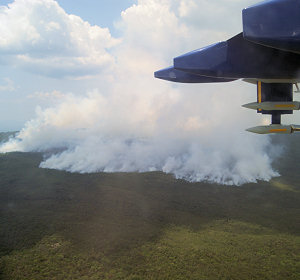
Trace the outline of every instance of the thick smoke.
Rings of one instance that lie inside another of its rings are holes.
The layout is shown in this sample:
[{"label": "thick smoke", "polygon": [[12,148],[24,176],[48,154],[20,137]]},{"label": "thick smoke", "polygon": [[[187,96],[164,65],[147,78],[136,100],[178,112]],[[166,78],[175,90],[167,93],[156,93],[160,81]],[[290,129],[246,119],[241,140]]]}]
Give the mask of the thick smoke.
[{"label": "thick smoke", "polygon": [[[183,89],[176,90],[159,83],[159,87],[165,87],[165,91],[157,90],[158,94],[151,93],[146,83],[144,90],[136,94],[132,92],[119,94],[102,95],[98,92],[93,92],[84,97],[66,96],[65,101],[58,106],[37,112],[37,117],[26,124],[25,128],[13,139],[1,146],[1,151],[38,151],[47,152],[59,148],[64,151],[51,154],[41,163],[40,167],[59,169],[75,172],[96,172],[100,171],[109,172],[122,171],[126,172],[137,171],[141,172],[160,170],[190,181],[206,181],[237,185],[249,182],[254,182],[258,179],[267,180],[278,174],[271,169],[271,159],[268,155],[266,149],[270,143],[268,138],[249,134],[243,131],[245,126],[250,124],[239,108],[234,108],[239,95],[230,92],[234,86],[227,86],[222,92],[212,93],[193,93]],[[239,90],[240,86],[236,83],[235,87]]]},{"label": "thick smoke", "polygon": [[[122,13],[122,20],[118,25],[123,31],[122,43],[111,51],[115,58],[115,63],[109,79],[99,77],[99,88],[84,95],[65,94],[58,105],[44,109],[37,109],[36,118],[27,122],[18,135],[0,147],[0,152],[19,151],[38,151],[45,152],[45,158],[40,167],[65,170],[72,172],[129,172],[162,171],[190,181],[208,181],[223,184],[238,185],[259,180],[267,180],[279,174],[271,168],[272,161],[269,138],[244,132],[245,128],[258,124],[259,119],[254,112],[249,112],[239,106],[255,98],[255,87],[241,82],[210,85],[175,85],[171,83],[153,79],[153,71],[167,65],[167,57],[170,64],[172,56],[188,50],[193,41],[188,25],[169,1],[141,1]],[[206,34],[207,30],[199,31],[199,36]]]}]

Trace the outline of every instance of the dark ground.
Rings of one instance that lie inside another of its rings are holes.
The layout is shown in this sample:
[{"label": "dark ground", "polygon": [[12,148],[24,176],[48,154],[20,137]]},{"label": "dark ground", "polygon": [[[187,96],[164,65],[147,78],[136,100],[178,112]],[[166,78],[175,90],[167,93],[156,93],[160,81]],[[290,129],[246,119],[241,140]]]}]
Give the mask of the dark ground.
[{"label": "dark ground", "polygon": [[262,182],[240,186],[223,186],[204,183],[190,183],[159,172],[152,173],[72,174],[66,172],[38,168],[43,156],[38,153],[11,153],[0,155],[0,279],[300,279],[300,213],[299,209],[300,195],[300,166],[298,162],[300,158],[300,137],[295,135],[274,138],[275,143],[285,142],[287,148],[274,166],[283,175],[268,182]]}]

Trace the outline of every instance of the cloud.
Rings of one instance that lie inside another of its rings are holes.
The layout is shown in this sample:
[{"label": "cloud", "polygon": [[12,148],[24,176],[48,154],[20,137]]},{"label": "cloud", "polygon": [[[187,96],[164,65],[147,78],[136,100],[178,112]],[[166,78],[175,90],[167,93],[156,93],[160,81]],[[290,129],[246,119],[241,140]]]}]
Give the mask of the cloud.
[{"label": "cloud", "polygon": [[102,28],[98,26],[92,26],[77,16],[68,14],[53,0],[17,0],[7,6],[0,6],[0,62],[23,68],[34,73],[59,78],[67,76],[74,77],[89,75],[93,75],[111,68],[115,58],[107,51],[118,43],[118,40],[113,38],[107,28]]},{"label": "cloud", "polygon": [[50,92],[34,92],[34,93],[27,96],[27,98],[31,99],[35,98],[43,100],[55,99],[55,100],[63,98],[65,95],[61,92],[57,90],[54,90]]},{"label": "cloud", "polygon": [[4,84],[0,85],[0,92],[2,91],[6,92],[8,91],[10,92],[15,90],[14,84],[12,80],[8,78],[4,78],[2,79],[4,82]]},{"label": "cloud", "polygon": [[[173,55],[185,51],[190,51],[190,47],[207,34],[207,29],[203,25],[196,34],[192,23],[182,19],[189,10],[182,11],[185,2],[197,9],[204,3],[196,1],[139,0],[137,5],[132,6],[122,13],[122,20],[118,24],[123,33],[122,40],[111,53],[116,61],[109,80],[102,80],[99,88],[84,95],[65,94],[57,105],[44,109],[38,109],[36,117],[27,123],[17,136],[0,147],[0,152],[19,151],[42,151],[47,155],[41,164],[42,168],[53,168],[76,172],[103,172],[161,171],[174,174],[178,178],[182,178],[191,181],[205,181],[238,185],[259,180],[267,180],[279,174],[271,167],[273,152],[270,148],[270,138],[263,136],[251,135],[243,130],[263,119],[254,113],[239,106],[255,98],[255,86],[239,82],[220,84],[180,85],[154,79],[152,72],[171,63]],[[217,27],[210,30],[211,38],[217,38],[220,34]],[[222,14],[228,14],[226,5]]]},{"label": "cloud", "polygon": [[227,33],[236,32],[242,32],[242,9],[247,7],[258,2],[257,0],[249,0],[245,1],[235,0],[217,0],[219,1],[200,0],[196,1],[192,0],[181,0],[178,9],[179,16],[184,22],[188,22],[190,25],[195,26],[199,30],[203,30],[205,29],[214,31],[216,30],[220,30]]}]

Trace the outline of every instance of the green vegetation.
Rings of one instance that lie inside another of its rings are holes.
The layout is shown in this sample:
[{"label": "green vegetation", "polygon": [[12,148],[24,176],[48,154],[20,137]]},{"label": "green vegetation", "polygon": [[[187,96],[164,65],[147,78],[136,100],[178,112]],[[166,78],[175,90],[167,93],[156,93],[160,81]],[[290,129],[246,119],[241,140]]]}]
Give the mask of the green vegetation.
[{"label": "green vegetation", "polygon": [[239,187],[222,186],[203,183],[189,183],[162,173],[72,174],[65,172],[38,168],[42,155],[38,153],[8,153],[0,156],[0,279],[126,279],[130,280],[149,279],[300,279],[300,213],[299,209],[300,195],[300,177],[298,161],[300,157],[299,136],[293,136],[289,138],[275,138],[277,142],[288,141],[287,147],[276,167],[282,175],[268,183],[249,184]]},{"label": "green vegetation", "polygon": [[165,230],[160,239],[153,242],[148,242],[140,246],[117,255],[106,257],[100,252],[91,251],[83,253],[73,248],[72,244],[55,235],[45,238],[32,248],[11,254],[2,258],[3,272],[3,277],[9,279],[198,279],[299,279],[300,261],[295,243],[299,246],[300,238],[286,234],[281,234],[258,226],[234,221],[217,221],[197,231],[184,227],[171,227]]}]

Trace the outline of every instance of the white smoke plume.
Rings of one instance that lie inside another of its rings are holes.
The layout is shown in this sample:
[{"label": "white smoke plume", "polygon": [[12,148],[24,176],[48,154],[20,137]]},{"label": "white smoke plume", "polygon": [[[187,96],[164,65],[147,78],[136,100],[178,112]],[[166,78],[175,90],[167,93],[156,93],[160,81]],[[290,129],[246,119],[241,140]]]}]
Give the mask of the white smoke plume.
[{"label": "white smoke plume", "polygon": [[[172,63],[172,57],[186,51],[208,33],[206,29],[199,28],[197,39],[193,40],[194,30],[181,14],[186,15],[188,6],[197,5],[198,1],[141,0],[136,4],[122,13],[122,20],[117,25],[123,31],[122,42],[111,50],[115,62],[110,66],[111,72],[110,79],[97,76],[99,83],[98,89],[83,95],[65,94],[57,105],[44,109],[37,109],[36,117],[27,123],[17,136],[0,147],[0,152],[21,151],[37,151],[46,152],[47,156],[41,164],[42,168],[62,169],[72,172],[129,172],[162,171],[190,181],[205,181],[233,185],[238,185],[259,180],[268,180],[279,174],[272,169],[271,162],[270,141],[268,137],[254,135],[244,132],[245,128],[257,124],[260,120],[254,112],[249,112],[239,106],[255,98],[255,87],[241,82],[207,85],[175,85],[171,83],[153,79],[153,71]],[[219,32],[210,31],[212,41],[220,36]]]}]

